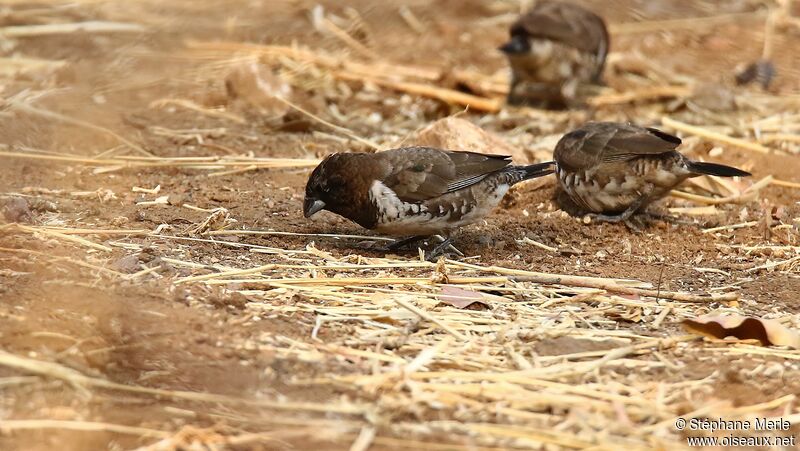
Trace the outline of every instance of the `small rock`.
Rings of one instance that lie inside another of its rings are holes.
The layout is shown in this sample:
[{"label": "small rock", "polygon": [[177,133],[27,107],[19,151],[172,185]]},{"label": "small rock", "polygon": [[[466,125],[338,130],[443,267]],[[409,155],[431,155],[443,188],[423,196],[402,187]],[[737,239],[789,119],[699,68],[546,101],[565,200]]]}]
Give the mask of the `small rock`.
[{"label": "small rock", "polygon": [[148,263],[158,258],[158,251],[152,247],[148,246],[143,248],[139,254],[138,259],[143,263]]},{"label": "small rock", "polygon": [[134,273],[140,269],[139,264],[139,260],[137,256],[130,254],[132,255],[127,255],[114,262],[113,267],[120,272],[125,273]]},{"label": "small rock", "polygon": [[32,218],[31,209],[26,199],[22,197],[11,197],[6,201],[2,211],[4,216],[7,221],[21,223],[30,222]]},{"label": "small rock", "polygon": [[582,251],[572,246],[563,246],[558,248],[559,255],[560,254],[566,256],[577,256],[582,255]]},{"label": "small rock", "polygon": [[172,206],[181,206],[187,203],[186,200],[185,196],[181,194],[170,194],[167,198],[167,203]]},{"label": "small rock", "polygon": [[434,122],[417,133],[408,141],[414,145],[427,146],[450,150],[469,151],[497,155],[510,155],[516,164],[533,163],[533,157],[523,149],[515,148],[498,136],[490,133],[476,125],[464,119],[453,117],[448,117]]},{"label": "small rock", "polygon": [[39,212],[47,212],[54,213],[59,212],[58,206],[53,202],[49,200],[41,198],[33,198],[29,200],[30,209]]},{"label": "small rock", "polygon": [[705,109],[718,112],[722,112],[733,111],[737,109],[735,93],[731,90],[719,84],[707,83],[702,83],[694,88],[690,98],[691,102]]},{"label": "small rock", "polygon": [[124,216],[119,216],[112,218],[110,222],[112,226],[118,227],[122,227],[129,222],[129,218],[128,218]]},{"label": "small rock", "polygon": [[242,103],[251,108],[255,109],[261,114],[276,117],[282,117],[288,112],[289,106],[276,98],[280,97],[286,99],[291,95],[291,88],[289,84],[273,73],[266,67],[254,61],[250,61],[234,68],[226,78],[225,83],[228,96],[236,102]]}]

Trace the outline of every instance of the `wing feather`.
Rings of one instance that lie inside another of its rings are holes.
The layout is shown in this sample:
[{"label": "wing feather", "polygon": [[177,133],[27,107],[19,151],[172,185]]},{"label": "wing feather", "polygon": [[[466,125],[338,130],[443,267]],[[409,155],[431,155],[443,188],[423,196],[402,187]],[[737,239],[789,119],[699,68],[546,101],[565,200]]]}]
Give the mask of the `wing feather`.
[{"label": "wing feather", "polygon": [[410,147],[390,150],[381,153],[389,167],[382,181],[388,187],[394,191],[402,201],[417,202],[428,200],[452,192],[467,188],[481,181],[489,175],[502,169],[510,164],[510,157],[506,156],[489,155],[472,152],[449,151],[426,147]]},{"label": "wing feather", "polygon": [[557,145],[554,153],[559,165],[573,170],[590,168],[598,164],[631,160],[642,156],[662,154],[675,151],[682,142],[679,138],[652,128],[646,128],[634,125],[608,122],[591,122],[563,136]]}]

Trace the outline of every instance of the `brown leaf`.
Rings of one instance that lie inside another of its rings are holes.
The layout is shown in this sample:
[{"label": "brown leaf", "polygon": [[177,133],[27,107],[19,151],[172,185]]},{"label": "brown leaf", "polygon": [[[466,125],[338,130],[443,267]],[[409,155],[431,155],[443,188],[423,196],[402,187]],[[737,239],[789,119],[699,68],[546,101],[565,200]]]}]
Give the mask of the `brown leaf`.
[{"label": "brown leaf", "polygon": [[744,340],[749,339],[759,340],[763,346],[787,346],[800,350],[800,333],[785,327],[776,321],[736,315],[716,316],[707,315],[694,319],[685,319],[682,324],[688,331],[715,338],[722,339],[729,336]]},{"label": "brown leaf", "polygon": [[449,305],[463,309],[474,309],[483,310],[489,308],[489,304],[485,302],[482,294],[474,291],[466,290],[448,285],[443,285],[441,291],[442,293],[438,296],[440,303]]}]

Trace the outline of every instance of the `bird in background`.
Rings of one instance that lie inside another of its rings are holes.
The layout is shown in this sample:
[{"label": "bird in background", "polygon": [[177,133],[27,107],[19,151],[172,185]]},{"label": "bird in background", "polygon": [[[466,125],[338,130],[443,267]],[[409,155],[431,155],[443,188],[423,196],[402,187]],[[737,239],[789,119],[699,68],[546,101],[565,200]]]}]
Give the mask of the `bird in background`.
[{"label": "bird in background", "polygon": [[522,181],[554,173],[553,162],[520,166],[511,164],[510,157],[467,152],[443,150],[427,147],[406,147],[374,153],[338,153],[327,156],[312,172],[307,183],[303,211],[307,218],[322,210],[327,210],[344,217],[367,229],[386,235],[411,238],[396,242],[392,249],[429,236],[446,235],[446,239],[431,252],[431,259],[451,245],[451,233],[457,229],[485,218],[499,203],[511,186]]},{"label": "bird in background", "polygon": [[509,104],[549,109],[561,109],[580,106],[584,98],[602,84],[602,74],[609,48],[609,35],[604,21],[600,16],[578,5],[556,1],[539,1],[532,9],[518,18],[510,27],[510,40],[499,48],[508,58],[512,71],[511,85],[507,100]]},{"label": "bird in background", "polygon": [[690,160],[676,150],[681,143],[681,139],[653,128],[646,128],[631,124],[607,122],[591,122],[564,135],[557,144],[554,153],[557,177],[560,185],[575,204],[601,221],[616,222],[622,221],[634,228],[628,221],[634,214],[645,211],[649,204],[665,196],[674,188],[688,178],[704,175],[712,175],[725,177],[750,176],[749,172],[721,164]]}]

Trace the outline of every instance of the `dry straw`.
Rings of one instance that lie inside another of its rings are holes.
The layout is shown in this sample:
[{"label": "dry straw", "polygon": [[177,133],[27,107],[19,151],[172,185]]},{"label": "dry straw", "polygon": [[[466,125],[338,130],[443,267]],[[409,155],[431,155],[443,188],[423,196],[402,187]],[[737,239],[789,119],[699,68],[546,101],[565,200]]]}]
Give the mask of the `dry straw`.
[{"label": "dry straw", "polygon": [[[335,250],[330,243],[388,239],[367,235],[298,233],[290,230],[235,230],[223,211],[160,202],[157,208],[172,209],[176,218],[189,211],[207,218],[184,228],[116,228],[100,222],[94,226],[59,213],[56,225],[2,225],[0,235],[21,246],[2,243],[0,257],[50,265],[92,287],[151,286],[169,300],[175,292],[218,293],[221,298],[246,300],[233,326],[270,318],[288,322],[311,318],[309,334],[273,332],[243,338],[233,333],[224,346],[274,358],[274,368],[314,368],[310,371],[279,373],[287,393],[315,393],[314,388],[329,389],[338,396],[301,402],[266,389],[247,398],[193,390],[176,390],[112,381],[75,360],[40,353],[35,357],[0,350],[0,363],[10,375],[0,379],[0,387],[63,384],[77,404],[104,396],[132,402],[158,403],[168,415],[192,426],[175,431],[175,421],[147,427],[93,421],[22,418],[0,420],[0,431],[65,430],[140,436],[144,450],[260,444],[270,446],[317,438],[359,451],[378,446],[395,449],[470,450],[531,449],[684,449],[685,440],[673,427],[675,417],[749,418],[755,416],[799,418],[795,396],[764,396],[748,405],[706,402],[708,394],[731,380],[727,361],[756,361],[752,377],[762,377],[769,364],[800,361],[800,351],[756,346],[733,340],[710,343],[678,333],[677,323],[703,311],[739,312],[758,303],[739,291],[746,280],[735,276],[798,271],[798,245],[731,244],[727,234],[765,224],[751,218],[702,230],[731,260],[718,260],[709,251],[695,269],[705,280],[704,291],[690,291],[674,280],[646,281],[570,274],[568,269],[486,264],[491,258],[444,260],[437,264],[382,253]],[[529,124],[554,135],[586,117],[580,112],[555,113],[503,106],[506,78],[458,68],[395,64],[353,36],[339,21],[323,17],[325,31],[344,47],[340,53],[304,46],[259,45],[241,42],[188,42],[185,54],[170,57],[191,65],[203,81],[216,80],[236,62],[254,57],[300,87],[306,81],[328,89],[330,97],[351,90],[398,92],[484,113],[503,111],[503,120],[525,124],[508,135],[515,146],[530,148]],[[619,119],[622,109],[635,109],[636,117],[697,139],[744,151],[747,158],[763,158],[797,150],[798,99],[743,92],[736,98],[746,108],[724,113],[674,106],[667,115],[660,100],[673,99],[686,103],[697,84],[692,77],[644,64],[646,74],[619,74],[620,80],[640,87],[622,93],[607,89],[589,101],[598,119]],[[10,111],[81,128],[113,138],[119,145],[94,157],[21,148],[0,150],[0,158],[39,161],[58,166],[82,166],[126,180],[132,171],[179,169],[217,177],[265,168],[311,168],[319,160],[238,156],[236,151],[215,142],[203,144],[224,154],[210,157],[158,157],[124,134],[16,99],[7,103]],[[766,175],[746,188],[717,179],[697,181],[672,194],[700,206],[674,211],[699,217],[749,206],[772,185],[795,190],[800,184]],[[279,101],[330,132],[312,137],[380,149],[388,142],[357,114],[304,108],[288,97]],[[145,33],[150,26],[105,22],[2,27],[0,35],[22,39],[53,33]],[[611,25],[615,35],[690,29],[715,24],[764,20],[762,12]],[[170,96],[150,103],[153,108],[173,107],[233,127],[248,127],[245,116]],[[95,357],[142,344],[101,345],[52,331],[37,331],[37,337],[67,341],[75,353]],[[519,237],[518,245],[556,260],[561,250],[545,240]],[[146,250],[157,255],[124,274],[114,265],[122,255],[138,255]],[[405,118],[386,118],[382,125],[400,138],[422,124]],[[88,204],[95,198],[76,193],[40,190],[1,194],[5,197],[64,195]],[[160,125],[147,131],[170,137],[217,133],[219,128],[180,130]],[[63,68],[62,61],[16,60],[13,71]],[[425,26],[411,7],[401,7],[396,14],[416,34]],[[518,14],[508,9],[483,23],[504,23]],[[236,259],[222,251],[218,260],[203,259],[221,246],[236,250]],[[685,370],[694,361],[710,362],[702,376]],[[283,237],[317,243],[295,248],[277,240]],[[787,224],[765,225],[767,231],[782,232]],[[155,197],[164,193],[142,188],[134,191]],[[796,325],[796,315],[783,315],[781,322]],[[483,125],[495,127],[497,117],[486,115]],[[459,309],[464,298],[480,301]],[[454,84],[469,86],[471,93],[454,89]],[[19,278],[21,270],[2,275]]]}]

